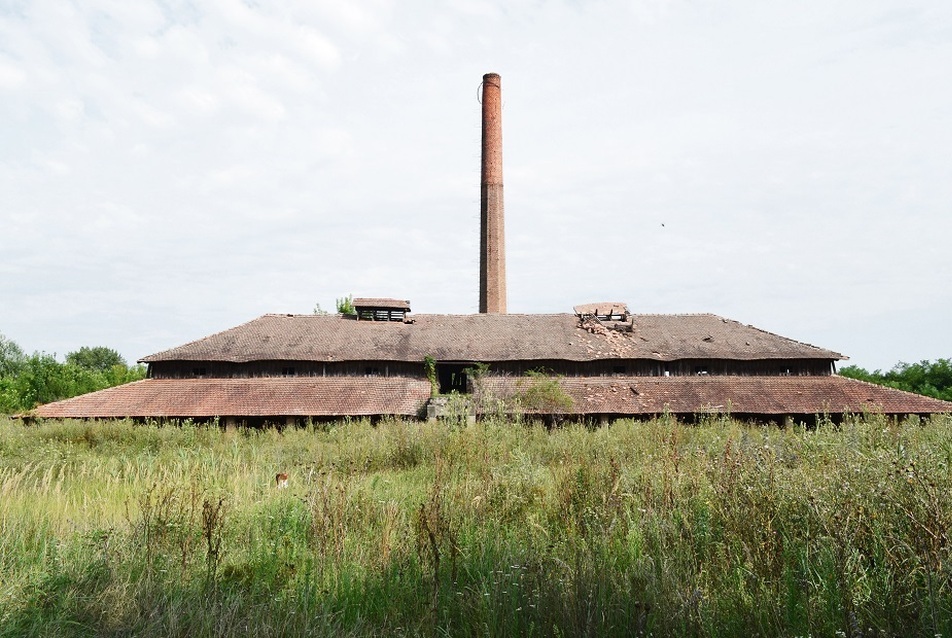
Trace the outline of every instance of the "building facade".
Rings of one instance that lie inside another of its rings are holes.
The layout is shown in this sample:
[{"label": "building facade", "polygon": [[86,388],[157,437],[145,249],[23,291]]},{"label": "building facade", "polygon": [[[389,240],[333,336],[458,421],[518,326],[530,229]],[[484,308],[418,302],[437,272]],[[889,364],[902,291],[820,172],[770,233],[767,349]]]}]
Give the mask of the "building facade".
[{"label": "building facade", "polygon": [[[927,414],[952,411],[950,403],[838,376],[835,368],[843,355],[711,314],[656,315],[630,313],[624,303],[582,305],[565,314],[411,314],[409,301],[386,299],[354,299],[357,315],[266,315],[241,325],[141,359],[150,369],[146,380],[39,407],[32,414],[37,417],[213,419],[231,422],[285,424],[347,416],[425,418],[431,403],[440,404],[439,396],[475,394],[493,399],[496,411],[601,422],[615,418],[645,418],[668,413],[684,418],[713,413],[763,421],[811,421],[818,415],[838,416],[846,413]],[[526,400],[542,378],[557,390],[560,400],[546,404]]]}]

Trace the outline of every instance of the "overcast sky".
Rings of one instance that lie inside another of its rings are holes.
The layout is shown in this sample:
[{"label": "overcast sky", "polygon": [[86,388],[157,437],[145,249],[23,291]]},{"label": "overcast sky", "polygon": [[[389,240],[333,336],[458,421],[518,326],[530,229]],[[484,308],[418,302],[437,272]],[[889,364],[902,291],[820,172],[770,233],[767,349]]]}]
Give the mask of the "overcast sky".
[{"label": "overcast sky", "polygon": [[888,369],[898,362],[952,357],[952,4],[948,0],[666,1],[213,0],[200,2],[173,0],[0,0],[0,332],[26,350],[65,354],[82,346],[112,346],[130,361],[226,329],[267,313],[308,313],[345,295],[408,298],[417,313],[472,313],[478,310],[480,83],[484,72],[502,75],[504,162],[509,312],[568,312],[578,303],[618,299],[638,313],[714,313],[842,353],[862,367]]}]

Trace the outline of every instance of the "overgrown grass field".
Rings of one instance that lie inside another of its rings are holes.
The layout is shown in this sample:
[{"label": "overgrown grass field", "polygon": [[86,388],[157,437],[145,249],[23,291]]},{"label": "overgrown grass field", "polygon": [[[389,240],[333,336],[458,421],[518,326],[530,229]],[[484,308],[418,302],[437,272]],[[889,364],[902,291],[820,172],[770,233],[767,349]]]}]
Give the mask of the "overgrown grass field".
[{"label": "overgrown grass field", "polygon": [[[748,426],[723,418],[688,426],[670,418],[593,428],[570,426],[549,430],[537,425],[491,421],[465,426],[425,423],[351,421],[299,429],[223,431],[215,427],[134,425],[128,422],[49,422],[28,426],[0,417],[0,636],[631,636],[952,636],[952,571],[949,536],[952,519],[952,416],[897,422],[869,415],[813,429]],[[276,489],[274,476],[289,473],[289,489]]]}]

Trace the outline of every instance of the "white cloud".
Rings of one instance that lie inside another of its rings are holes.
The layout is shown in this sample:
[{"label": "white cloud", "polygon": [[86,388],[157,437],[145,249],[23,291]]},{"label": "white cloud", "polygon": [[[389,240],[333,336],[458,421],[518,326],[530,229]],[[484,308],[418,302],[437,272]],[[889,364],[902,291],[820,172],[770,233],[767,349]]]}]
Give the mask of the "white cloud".
[{"label": "white cloud", "polygon": [[63,99],[54,104],[52,110],[57,117],[67,121],[74,122],[80,119],[84,116],[85,110],[82,100],[74,97]]},{"label": "white cloud", "polygon": [[188,110],[206,115],[218,112],[220,107],[220,99],[213,93],[200,86],[192,85],[184,88],[177,91],[178,99],[182,106]]},{"label": "white cloud", "polygon": [[336,69],[340,62],[340,54],[336,46],[314,28],[299,26],[292,34],[291,41],[297,50],[319,67],[326,69]]},{"label": "white cloud", "polygon": [[0,56],[0,90],[5,90],[10,91],[21,87],[24,83],[26,78],[26,74],[22,69],[18,67],[14,61],[4,56]]},{"label": "white cloud", "polygon": [[132,48],[137,55],[146,60],[154,60],[159,56],[160,50],[160,46],[157,38],[148,35],[135,38],[132,42]]},{"label": "white cloud", "polygon": [[[0,287],[0,331],[31,349],[66,351],[55,335],[68,334],[73,346],[94,345],[109,325],[110,344],[132,359],[270,311],[306,311],[346,293],[409,296],[419,312],[469,312],[476,307],[479,129],[476,90],[483,72],[503,74],[510,307],[518,311],[565,311],[578,301],[621,297],[642,311],[712,311],[851,354],[860,365],[889,367],[896,353],[880,346],[904,330],[901,308],[912,314],[906,348],[952,357],[949,334],[929,328],[952,310],[946,240],[951,234],[952,94],[939,61],[952,57],[952,4],[887,0],[799,5],[657,1],[580,3],[397,2],[159,3],[97,0],[89,5],[31,2],[20,15],[0,15],[0,189],[5,195],[0,248],[8,257]],[[43,308],[66,304],[72,309],[65,324],[40,315]]]}]

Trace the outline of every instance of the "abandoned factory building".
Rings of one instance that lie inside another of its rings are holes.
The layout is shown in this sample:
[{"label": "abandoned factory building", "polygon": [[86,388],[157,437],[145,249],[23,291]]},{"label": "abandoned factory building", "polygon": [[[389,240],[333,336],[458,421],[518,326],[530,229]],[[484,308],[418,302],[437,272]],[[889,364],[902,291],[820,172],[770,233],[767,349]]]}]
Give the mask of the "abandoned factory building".
[{"label": "abandoned factory building", "polygon": [[[492,400],[498,411],[597,420],[670,414],[682,416],[715,413],[772,421],[849,413],[926,414],[952,411],[950,403],[837,376],[835,364],[843,355],[710,314],[632,314],[624,302],[585,304],[563,314],[507,314],[502,170],[501,77],[493,73],[483,76],[480,230],[479,315],[411,314],[410,301],[384,298],[355,298],[355,315],[266,315],[239,326],[142,359],[150,372],[145,380],[38,407],[31,414],[37,417],[222,419],[227,422],[295,422],[351,416],[421,417],[434,412],[445,395],[472,393]],[[526,400],[541,395],[532,389],[541,382],[553,401]]]},{"label": "abandoned factory building", "polygon": [[[43,406],[33,412],[40,417],[218,418],[249,423],[289,423],[347,416],[381,416],[424,417],[433,394],[480,392],[498,399],[505,410],[596,420],[624,417],[640,418],[669,413],[685,417],[718,412],[765,421],[812,420],[817,414],[839,415],[846,413],[926,414],[952,411],[952,404],[835,375],[835,364],[843,355],[710,314],[661,315],[632,313],[621,303],[584,305],[564,314],[409,314],[410,302],[384,299],[355,299],[358,315],[266,315],[239,326],[142,359],[150,367],[148,379]],[[539,370],[557,384],[565,400],[550,406],[519,401],[539,379]]]}]

